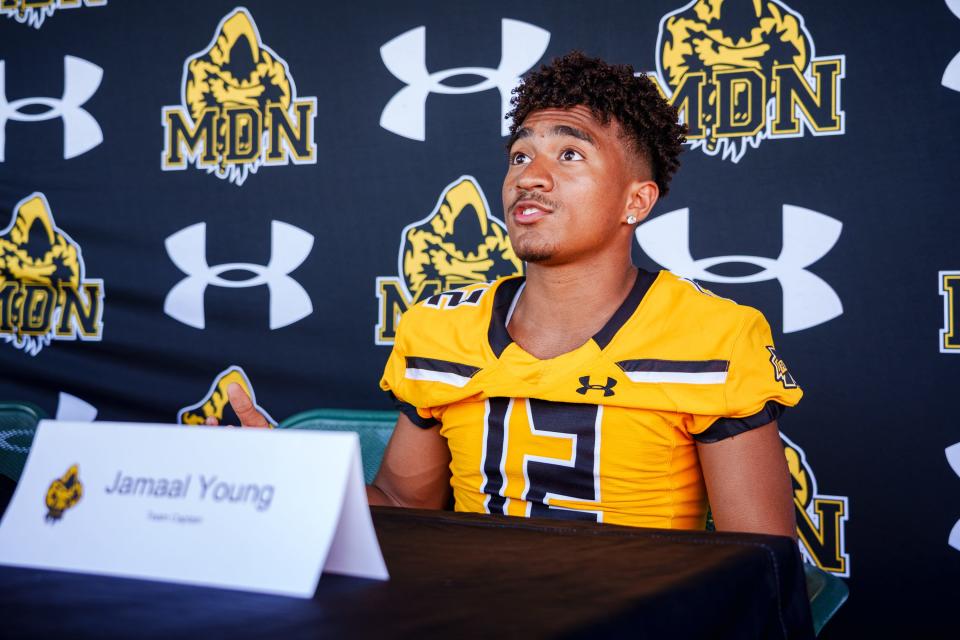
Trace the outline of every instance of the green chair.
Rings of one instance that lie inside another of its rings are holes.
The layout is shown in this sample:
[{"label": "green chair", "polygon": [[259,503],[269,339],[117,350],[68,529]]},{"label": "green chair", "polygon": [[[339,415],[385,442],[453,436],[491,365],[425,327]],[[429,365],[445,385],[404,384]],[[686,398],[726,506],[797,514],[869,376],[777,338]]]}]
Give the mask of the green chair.
[{"label": "green chair", "polygon": [[365,482],[371,483],[379,468],[388,442],[392,434],[399,414],[395,411],[377,411],[338,409],[315,409],[302,412],[282,421],[277,428],[309,429],[328,431],[353,431],[359,435]]},{"label": "green chair", "polygon": [[38,422],[47,416],[40,408],[28,403],[0,402],[0,475],[5,476],[14,482],[18,481],[23,470],[30,447],[32,443]]},{"label": "green chair", "polygon": [[849,590],[845,582],[838,577],[805,562],[804,567],[805,576],[815,632],[818,636],[824,626],[848,598]]}]

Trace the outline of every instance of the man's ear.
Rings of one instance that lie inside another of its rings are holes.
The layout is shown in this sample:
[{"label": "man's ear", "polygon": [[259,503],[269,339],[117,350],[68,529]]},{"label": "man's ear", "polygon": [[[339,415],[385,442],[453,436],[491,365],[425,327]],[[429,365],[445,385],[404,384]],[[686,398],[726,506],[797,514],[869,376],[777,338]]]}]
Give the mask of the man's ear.
[{"label": "man's ear", "polygon": [[626,213],[626,217],[633,217],[636,222],[644,220],[649,214],[659,197],[659,189],[656,183],[650,180],[635,180],[630,183],[627,194]]}]

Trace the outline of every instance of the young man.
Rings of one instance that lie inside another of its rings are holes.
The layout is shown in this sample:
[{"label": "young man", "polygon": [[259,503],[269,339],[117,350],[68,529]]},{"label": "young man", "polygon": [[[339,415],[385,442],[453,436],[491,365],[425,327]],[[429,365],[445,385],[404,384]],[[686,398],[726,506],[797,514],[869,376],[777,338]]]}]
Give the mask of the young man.
[{"label": "young man", "polygon": [[371,504],[441,509],[449,502],[451,486],[457,510],[512,515],[586,519],[627,525],[703,529],[708,500],[718,529],[796,536],[791,483],[775,421],[785,406],[794,406],[802,394],[774,351],[769,327],[759,312],[718,297],[668,272],[649,273],[633,267],[630,256],[635,227],[667,191],[684,138],[676,114],[646,77],[635,77],[630,66],[614,66],[573,52],[528,77],[516,92],[503,197],[505,220],[515,253],[527,263],[526,275],[468,287],[457,297],[438,295],[405,312],[380,385],[397,400],[402,412],[378,474],[367,493]]}]

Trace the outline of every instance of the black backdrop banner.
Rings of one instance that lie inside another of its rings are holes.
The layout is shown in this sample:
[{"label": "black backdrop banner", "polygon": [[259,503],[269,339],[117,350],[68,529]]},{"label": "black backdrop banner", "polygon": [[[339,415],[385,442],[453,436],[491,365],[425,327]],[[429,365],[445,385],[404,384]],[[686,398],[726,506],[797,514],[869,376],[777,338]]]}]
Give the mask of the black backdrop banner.
[{"label": "black backdrop banner", "polygon": [[400,314],[412,304],[439,291],[523,271],[504,233],[499,191],[506,166],[504,117],[512,89],[527,70],[575,48],[649,73],[689,125],[692,137],[670,194],[636,233],[635,261],[648,269],[666,268],[766,313],[779,349],[807,396],[780,423],[794,480],[801,548],[807,560],[850,581],[851,599],[823,635],[834,638],[873,628],[945,637],[952,625],[960,563],[960,430],[950,403],[960,364],[960,229],[955,202],[960,150],[960,1],[905,3],[745,0],[617,2],[353,3],[87,0],[0,0],[0,399],[29,401],[62,418],[195,423],[223,413],[225,384],[239,380],[276,421],[314,407],[390,408],[377,385]]}]

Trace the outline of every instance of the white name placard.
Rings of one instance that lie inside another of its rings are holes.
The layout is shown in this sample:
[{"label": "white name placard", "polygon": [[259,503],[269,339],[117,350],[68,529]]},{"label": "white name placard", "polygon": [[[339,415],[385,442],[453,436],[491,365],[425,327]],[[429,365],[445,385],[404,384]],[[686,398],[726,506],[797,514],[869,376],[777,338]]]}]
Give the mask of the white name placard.
[{"label": "white name placard", "polygon": [[23,474],[0,525],[0,564],[167,581],[312,598],[322,571],[385,580],[388,576],[372,524],[364,488],[358,438],[355,433],[151,425],[135,423],[91,423],[41,421]]}]

